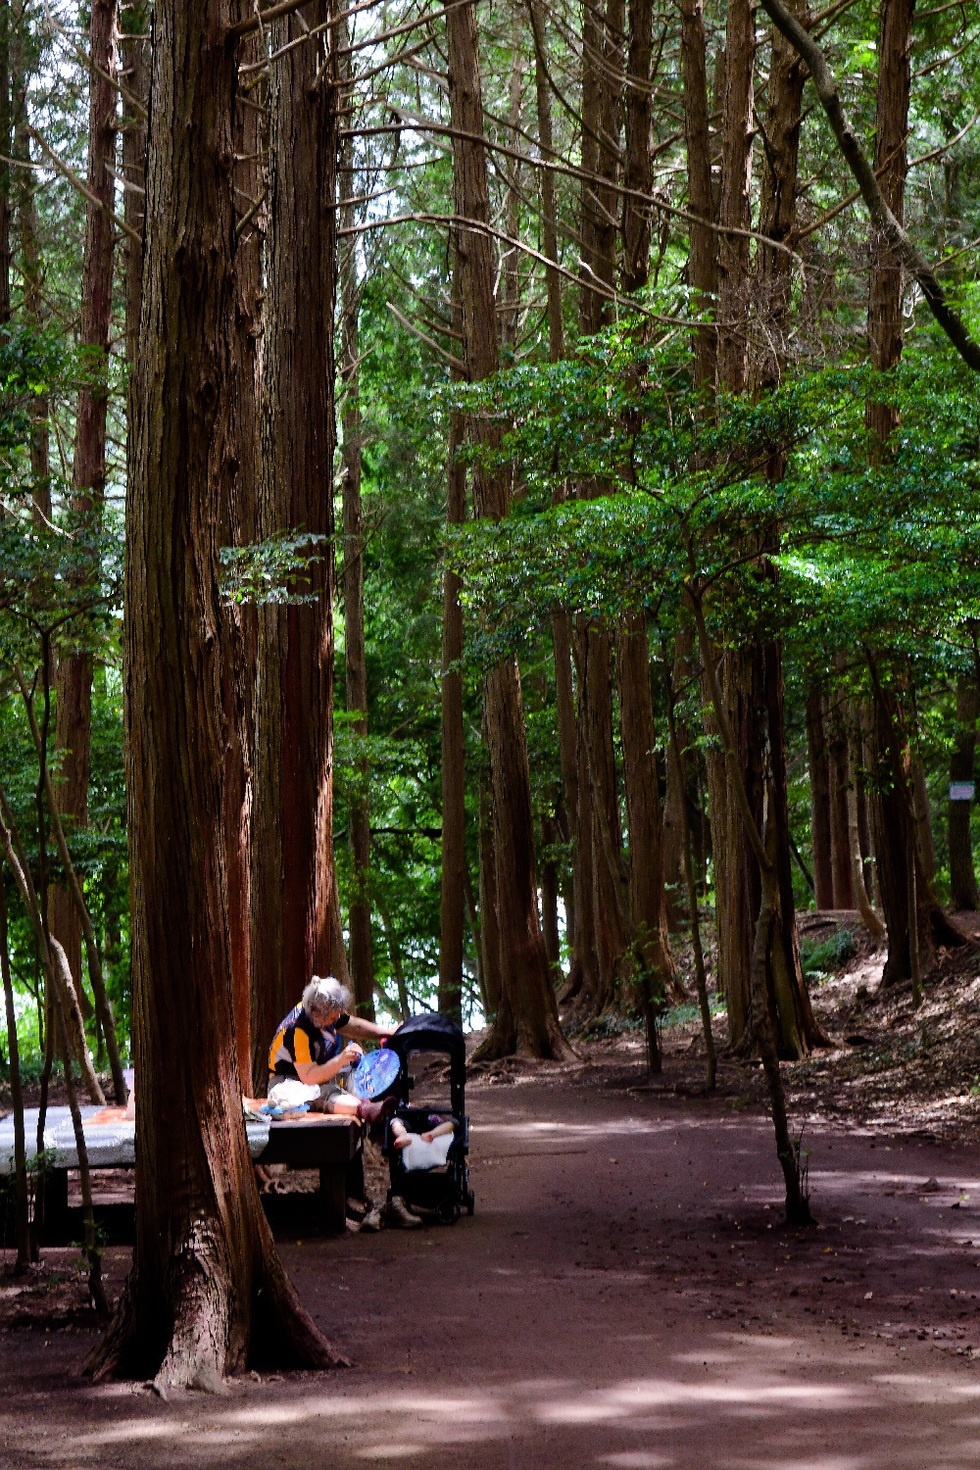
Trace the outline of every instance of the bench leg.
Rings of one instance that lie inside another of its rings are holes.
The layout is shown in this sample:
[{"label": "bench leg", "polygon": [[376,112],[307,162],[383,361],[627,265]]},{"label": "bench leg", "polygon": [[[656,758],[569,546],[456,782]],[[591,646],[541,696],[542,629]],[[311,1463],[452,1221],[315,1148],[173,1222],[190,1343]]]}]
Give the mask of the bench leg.
[{"label": "bench leg", "polygon": [[346,1227],[347,1165],[320,1165],[320,1178],[319,1201],[322,1227],[326,1233],[342,1234]]},{"label": "bench leg", "polygon": [[358,1200],[364,1199],[364,1176],[363,1151],[359,1150],[355,1158],[347,1165],[346,1174],[346,1191],[347,1197]]},{"label": "bench leg", "polygon": [[68,1234],[68,1169],[54,1169],[46,1175],[44,1183],[44,1197],[42,1235],[48,1244],[64,1243]]}]

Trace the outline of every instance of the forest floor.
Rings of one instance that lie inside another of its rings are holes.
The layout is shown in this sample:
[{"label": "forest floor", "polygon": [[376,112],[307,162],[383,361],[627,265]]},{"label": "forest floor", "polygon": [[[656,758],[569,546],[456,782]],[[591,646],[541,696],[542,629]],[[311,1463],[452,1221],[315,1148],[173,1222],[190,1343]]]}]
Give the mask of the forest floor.
[{"label": "forest floor", "polygon": [[[66,1283],[52,1283],[49,1315],[0,1333],[0,1465],[5,1470],[169,1470],[392,1466],[476,1470],[926,1470],[973,1470],[980,1459],[980,1162],[977,1134],[977,954],[944,964],[916,1014],[901,991],[876,994],[880,962],[859,947],[849,964],[813,987],[815,1007],[835,1047],[786,1070],[796,1131],[804,1124],[815,1226],[791,1231],[781,1226],[779,1178],[757,1068],[722,1060],[716,1094],[698,1095],[703,1056],[695,1027],[685,1022],[666,1031],[664,1076],[646,1079],[636,1032],[576,1043],[583,1059],[573,1066],[506,1064],[479,1075],[468,1088],[476,1214],[454,1226],[310,1239],[285,1216],[276,1229],[286,1265],[321,1325],[354,1366],[328,1375],[261,1373],[233,1383],[227,1398],[181,1393],[165,1403],[140,1384],[91,1385],[71,1375],[95,1336],[80,1301],[67,1313]],[[111,1246],[105,1259],[110,1286],[120,1287],[129,1252]],[[70,1277],[73,1253],[50,1251],[45,1271]]]}]

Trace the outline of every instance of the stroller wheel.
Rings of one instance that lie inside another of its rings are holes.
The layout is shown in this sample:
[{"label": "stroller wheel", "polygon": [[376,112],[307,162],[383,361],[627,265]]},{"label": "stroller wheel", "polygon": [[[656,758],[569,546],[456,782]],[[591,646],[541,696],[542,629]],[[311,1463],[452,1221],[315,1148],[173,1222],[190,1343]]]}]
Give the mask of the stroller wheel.
[{"label": "stroller wheel", "polygon": [[454,1200],[443,1200],[437,1207],[435,1213],[437,1222],[441,1225],[451,1225],[456,1223],[460,1215],[460,1209],[458,1203]]}]

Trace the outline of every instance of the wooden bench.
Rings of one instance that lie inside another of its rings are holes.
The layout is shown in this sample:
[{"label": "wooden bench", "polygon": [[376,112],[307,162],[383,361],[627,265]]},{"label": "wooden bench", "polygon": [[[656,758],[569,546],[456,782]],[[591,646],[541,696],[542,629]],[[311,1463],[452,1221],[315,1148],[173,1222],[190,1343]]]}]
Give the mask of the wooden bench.
[{"label": "wooden bench", "polygon": [[[318,1168],[320,1184],[316,1199],[317,1223],[327,1233],[342,1233],[346,1227],[346,1199],[363,1195],[363,1124],[356,1119],[331,1115],[309,1114],[294,1120],[270,1123],[267,1142],[262,1146],[263,1128],[249,1124],[253,1163],[262,1165],[280,1163],[303,1169]],[[50,1243],[70,1238],[73,1220],[68,1201],[69,1171],[78,1167],[68,1109],[52,1108],[49,1113],[50,1127],[45,1130],[46,1145],[53,1147],[55,1164],[46,1176],[44,1238]],[[133,1124],[122,1125],[118,1116],[106,1119],[105,1133],[111,1131],[112,1147],[102,1147],[100,1122],[121,1110],[84,1107],[83,1112],[91,1173],[96,1177],[101,1169],[130,1169],[134,1167]],[[12,1171],[12,1119],[0,1120],[0,1174]],[[28,1152],[33,1154],[37,1112],[31,1109],[27,1121]]]},{"label": "wooden bench", "polygon": [[283,1163],[295,1168],[318,1168],[320,1181],[318,1204],[320,1224],[326,1233],[342,1233],[346,1227],[346,1201],[348,1197],[360,1198],[364,1191],[363,1156],[363,1124],[356,1119],[331,1115],[309,1114],[299,1119],[272,1123],[268,1145],[254,1162],[258,1165]]}]

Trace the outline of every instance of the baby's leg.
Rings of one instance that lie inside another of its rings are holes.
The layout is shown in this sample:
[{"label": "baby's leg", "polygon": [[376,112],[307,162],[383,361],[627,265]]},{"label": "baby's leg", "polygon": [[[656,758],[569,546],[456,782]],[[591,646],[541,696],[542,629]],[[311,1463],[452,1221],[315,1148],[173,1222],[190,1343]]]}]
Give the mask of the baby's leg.
[{"label": "baby's leg", "polygon": [[404,1149],[409,1143],[412,1136],[403,1122],[399,1119],[394,1119],[391,1123],[390,1128],[395,1148],[398,1150]]},{"label": "baby's leg", "polygon": [[438,1136],[443,1136],[454,1131],[454,1124],[451,1119],[420,1135],[425,1142],[430,1142]]}]

